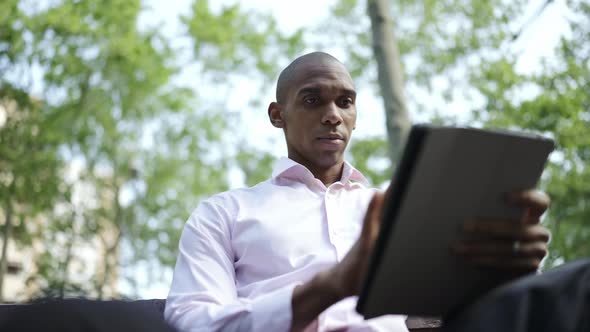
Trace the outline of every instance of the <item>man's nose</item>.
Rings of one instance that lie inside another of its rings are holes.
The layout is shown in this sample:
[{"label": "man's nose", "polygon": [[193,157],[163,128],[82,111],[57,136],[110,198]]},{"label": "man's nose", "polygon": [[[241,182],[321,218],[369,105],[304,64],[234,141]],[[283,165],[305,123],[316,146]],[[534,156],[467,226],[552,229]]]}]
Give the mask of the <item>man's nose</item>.
[{"label": "man's nose", "polygon": [[324,111],[324,113],[322,117],[322,124],[329,125],[338,125],[342,123],[342,117],[340,108],[334,103],[329,103]]}]

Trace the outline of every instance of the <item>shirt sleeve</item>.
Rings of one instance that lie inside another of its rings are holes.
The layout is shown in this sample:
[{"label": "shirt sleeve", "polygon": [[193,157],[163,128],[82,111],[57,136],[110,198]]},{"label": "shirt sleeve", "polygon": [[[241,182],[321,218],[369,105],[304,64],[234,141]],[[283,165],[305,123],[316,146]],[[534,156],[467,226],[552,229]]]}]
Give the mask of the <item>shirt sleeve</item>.
[{"label": "shirt sleeve", "polygon": [[288,331],[291,325],[292,313],[291,302],[294,285],[282,288],[253,299],[239,298],[237,294],[235,278],[234,259],[231,242],[231,220],[234,216],[225,207],[208,200],[198,206],[185,225],[180,239],[178,256],[171,288],[166,302],[165,317],[168,322],[181,331]]}]

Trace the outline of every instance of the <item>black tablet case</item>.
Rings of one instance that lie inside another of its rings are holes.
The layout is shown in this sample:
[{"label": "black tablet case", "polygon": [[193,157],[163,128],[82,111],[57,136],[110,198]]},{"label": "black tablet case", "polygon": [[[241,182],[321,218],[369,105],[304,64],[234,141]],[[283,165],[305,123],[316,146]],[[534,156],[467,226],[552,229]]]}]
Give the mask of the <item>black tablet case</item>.
[{"label": "black tablet case", "polygon": [[436,316],[448,314],[506,280],[508,276],[502,273],[473,268],[451,254],[450,245],[460,234],[460,226],[471,217],[482,217],[518,220],[522,211],[505,203],[501,194],[509,191],[535,188],[549,155],[553,148],[553,141],[544,137],[519,133],[466,128],[414,125],[411,131],[399,165],[394,174],[390,196],[385,206],[381,228],[357,306],[357,311],[368,318],[389,314],[430,315]]}]

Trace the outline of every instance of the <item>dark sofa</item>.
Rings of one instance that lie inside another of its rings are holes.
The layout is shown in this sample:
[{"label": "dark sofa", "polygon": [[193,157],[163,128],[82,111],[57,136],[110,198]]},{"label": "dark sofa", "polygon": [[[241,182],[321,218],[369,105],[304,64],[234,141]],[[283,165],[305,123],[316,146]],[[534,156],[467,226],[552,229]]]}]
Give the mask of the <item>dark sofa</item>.
[{"label": "dark sofa", "polygon": [[0,332],[9,331],[62,331],[66,332],[79,331],[97,332],[108,331],[134,331],[157,332],[171,332],[175,331],[164,322],[163,315],[166,300],[160,299],[129,301],[99,301],[80,299],[71,299],[61,300],[48,299],[28,304],[0,304]]},{"label": "dark sofa", "polygon": [[[66,300],[45,300],[30,304],[6,304],[0,305],[0,332],[7,331],[87,331],[91,332],[112,331],[152,331],[156,332],[173,331],[163,320],[163,316],[165,305],[165,299],[158,299],[127,301],[95,301],[80,299],[68,299]],[[435,320],[417,319],[409,319],[408,324],[411,331],[428,332],[438,331],[439,322]]]}]

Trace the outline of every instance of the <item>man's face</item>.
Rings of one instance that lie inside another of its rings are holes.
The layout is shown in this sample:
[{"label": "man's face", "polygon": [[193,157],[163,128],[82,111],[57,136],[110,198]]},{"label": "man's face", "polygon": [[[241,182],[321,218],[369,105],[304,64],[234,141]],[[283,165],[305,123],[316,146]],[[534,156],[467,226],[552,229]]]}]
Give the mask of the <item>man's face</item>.
[{"label": "man's face", "polygon": [[287,143],[289,157],[311,169],[317,169],[328,168],[343,162],[343,155],[356,123],[356,95],[351,77],[341,63],[330,61],[302,64],[298,70],[290,87],[281,108],[283,127]]}]

